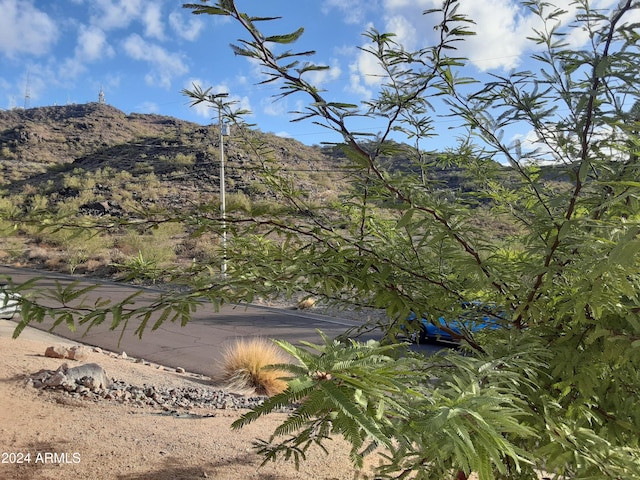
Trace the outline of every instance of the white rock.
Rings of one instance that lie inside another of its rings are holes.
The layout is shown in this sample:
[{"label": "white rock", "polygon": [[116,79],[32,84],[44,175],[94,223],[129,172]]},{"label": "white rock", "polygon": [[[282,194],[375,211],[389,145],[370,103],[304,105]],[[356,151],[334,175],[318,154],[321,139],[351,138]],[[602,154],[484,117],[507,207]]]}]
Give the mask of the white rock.
[{"label": "white rock", "polygon": [[68,351],[66,358],[73,360],[79,361],[83,361],[88,359],[89,355],[88,349],[82,346],[72,346]]}]

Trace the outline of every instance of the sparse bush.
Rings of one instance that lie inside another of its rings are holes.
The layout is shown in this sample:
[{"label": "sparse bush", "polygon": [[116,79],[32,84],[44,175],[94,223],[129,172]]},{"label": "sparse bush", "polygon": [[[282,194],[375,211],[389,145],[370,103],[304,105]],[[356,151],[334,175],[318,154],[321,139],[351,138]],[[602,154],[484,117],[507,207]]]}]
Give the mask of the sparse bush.
[{"label": "sparse bush", "polygon": [[15,152],[11,151],[7,146],[3,146],[0,150],[0,156],[5,158],[8,159],[15,159],[17,156]]},{"label": "sparse bush", "polygon": [[266,367],[290,362],[283,351],[274,344],[262,338],[253,338],[251,339],[240,339],[234,344],[228,347],[225,352],[222,360],[223,380],[233,388],[244,390],[251,389],[262,395],[272,396],[282,392],[287,388],[286,371]]},{"label": "sparse bush", "polygon": [[193,154],[188,154],[178,153],[173,160],[173,163],[177,166],[190,166],[195,164],[195,155]]},{"label": "sparse bush", "polygon": [[261,196],[266,194],[268,190],[266,186],[263,182],[259,181],[251,181],[246,188],[247,194],[251,196]]},{"label": "sparse bush", "polygon": [[306,309],[310,309],[314,307],[316,303],[316,299],[312,297],[306,297],[298,302],[297,307],[300,310]]},{"label": "sparse bush", "polygon": [[235,211],[250,212],[252,207],[252,203],[250,198],[245,194],[240,192],[238,193],[232,193],[227,195],[226,206],[228,211]]},{"label": "sparse bush", "polygon": [[199,262],[209,263],[219,258],[220,250],[220,241],[218,237],[210,234],[204,234],[196,236],[190,236],[181,241],[176,247],[176,254],[181,257],[189,258]]},{"label": "sparse bush", "polygon": [[171,262],[175,259],[175,254],[173,245],[169,244],[161,244],[154,241],[151,237],[139,235],[127,235],[123,241],[117,245],[126,254],[133,256],[142,256],[155,264],[159,264]]},{"label": "sparse bush", "polygon": [[127,273],[124,279],[134,282],[145,281],[150,281],[155,284],[162,275],[162,271],[159,265],[158,260],[152,257],[146,257],[140,250],[137,255],[127,258],[123,263],[119,264],[114,263],[112,266]]}]

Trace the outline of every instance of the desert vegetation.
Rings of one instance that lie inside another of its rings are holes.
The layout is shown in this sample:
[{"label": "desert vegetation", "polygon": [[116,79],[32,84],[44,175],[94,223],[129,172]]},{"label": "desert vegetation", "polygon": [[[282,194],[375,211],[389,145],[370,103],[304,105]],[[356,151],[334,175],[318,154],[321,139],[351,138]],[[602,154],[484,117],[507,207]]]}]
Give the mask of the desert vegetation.
[{"label": "desert vegetation", "polygon": [[225,352],[222,366],[223,376],[222,380],[230,387],[236,390],[253,392],[263,395],[271,396],[282,393],[287,388],[288,373],[279,366],[290,363],[291,359],[272,341],[262,338],[250,338],[248,339],[240,339],[234,344],[229,346]]},{"label": "desert vegetation", "polygon": [[[215,164],[214,152],[174,164],[156,156],[175,141],[152,142],[122,163],[153,188],[172,182],[166,193],[141,200],[132,190],[131,201],[141,202],[123,215],[71,215],[49,203],[62,171],[40,183],[13,181],[7,195],[22,195],[22,202],[3,205],[3,225],[21,234],[36,225],[38,235],[67,228],[115,238],[113,246],[126,245],[136,277],[180,283],[187,287],[163,296],[153,306],[165,321],[185,321],[203,298],[217,304],[300,294],[324,301],[382,310],[387,314],[335,339],[320,335],[318,345],[276,343],[295,360],[279,366],[289,375],[288,387],[234,424],[239,428],[287,404],[295,410],[258,449],[268,460],[281,457],[302,461],[307,448],[341,434],[351,445],[351,461],[361,466],[364,456],[381,447],[387,454],[377,473],[380,478],[465,479],[476,473],[480,479],[536,479],[542,470],[556,478],[634,478],[640,470],[640,417],[637,406],[640,378],[640,258],[638,134],[640,97],[637,84],[638,34],[633,18],[640,4],[626,0],[608,10],[594,10],[589,2],[579,0],[570,23],[557,23],[567,13],[547,2],[525,1],[521,4],[545,27],[530,33],[531,41],[541,49],[531,56],[537,70],[515,71],[481,83],[462,74],[466,59],[456,56],[456,44],[472,33],[473,21],[458,12],[458,1],[449,0],[428,13],[439,36],[434,44],[409,51],[390,33],[367,31],[368,53],[384,72],[378,94],[362,105],[329,100],[320,89],[306,81],[308,73],[329,68],[309,61],[310,52],[290,50],[304,30],[270,36],[259,29],[278,21],[241,11],[233,0],[186,4],[194,14],[223,16],[240,27],[244,35],[232,48],[262,66],[266,81],[280,84],[282,96],[296,95],[309,100],[298,121],[319,121],[340,134],[344,142],[315,152],[336,174],[336,191],[328,196],[312,183],[313,173],[287,167],[281,160],[292,152],[289,143],[274,144],[242,122],[244,114],[200,87],[184,92],[194,104],[206,103],[221,109],[238,134],[229,158],[245,167],[245,176],[230,177],[236,196],[227,218],[221,218],[214,187],[208,199],[176,204],[176,197],[193,199],[177,186],[193,185],[193,176],[179,175],[180,169]],[[412,326],[406,319],[414,311],[431,321],[459,316],[468,301],[477,302],[502,327],[491,331],[451,331],[464,351],[426,357],[408,353],[403,342]],[[44,306],[26,298],[26,314],[16,330],[45,317],[90,327],[108,320],[122,330],[137,322],[136,334],[144,335],[151,308],[108,303],[87,314],[60,296],[61,307]],[[180,263],[175,257],[145,252],[129,235],[157,237],[158,243],[179,241],[186,249],[203,239],[200,262]],[[459,143],[443,152],[428,149],[435,102],[458,123]],[[387,126],[375,137],[351,131],[350,118],[372,116]],[[126,150],[110,147],[73,164],[73,169],[122,154]],[[507,129],[525,124],[537,141],[531,144],[507,139]],[[565,40],[573,32],[587,33],[592,41],[579,50]],[[358,334],[375,328],[383,333],[384,342],[358,342]],[[225,249],[213,248],[217,258],[205,257],[223,232],[229,240]],[[415,142],[410,146],[392,141],[390,133],[401,131]],[[229,261],[226,275],[220,275],[221,254]],[[211,178],[202,171],[202,186]],[[12,156],[22,152],[11,143]]]}]

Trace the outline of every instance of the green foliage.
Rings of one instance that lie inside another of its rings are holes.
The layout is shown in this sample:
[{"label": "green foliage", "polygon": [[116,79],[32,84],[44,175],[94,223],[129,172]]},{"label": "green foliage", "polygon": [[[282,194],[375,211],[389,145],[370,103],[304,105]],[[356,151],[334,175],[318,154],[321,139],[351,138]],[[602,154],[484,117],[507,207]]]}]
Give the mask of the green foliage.
[{"label": "green foliage", "polygon": [[[574,478],[632,478],[640,468],[638,397],[640,390],[640,241],[638,140],[637,25],[630,22],[638,3],[626,0],[610,11],[593,10],[587,1],[577,1],[574,21],[567,29],[556,21],[563,12],[546,2],[522,1],[544,26],[530,35],[539,69],[496,76],[483,85],[458,73],[467,60],[456,56],[455,43],[471,34],[471,20],[459,13],[457,0],[447,0],[441,9],[430,10],[441,38],[436,45],[408,52],[391,33],[367,31],[370,46],[364,48],[385,72],[378,95],[362,105],[326,100],[318,89],[306,81],[305,72],[324,66],[297,61],[311,51],[276,53],[272,46],[295,42],[304,31],[267,36],[261,33],[258,23],[275,19],[256,18],[239,10],[235,1],[217,2],[214,6],[186,5],[196,13],[230,16],[247,34],[231,48],[263,66],[266,82],[280,83],[282,96],[308,94],[309,106],[299,113],[298,120],[311,119],[340,133],[345,141],[338,148],[349,163],[353,189],[344,192],[339,209],[308,208],[303,193],[279,170],[267,171],[265,183],[288,210],[237,221],[229,248],[231,285],[239,298],[304,291],[322,298],[385,309],[390,321],[379,325],[391,340],[404,332],[408,312],[424,312],[427,319],[456,318],[462,301],[479,300],[504,307],[503,332],[461,334],[470,356],[450,355],[447,359],[386,357],[382,365],[353,362],[374,346],[325,342],[316,356],[289,345],[282,346],[301,361],[287,392],[244,418],[240,425],[291,401],[301,405],[276,433],[292,435],[278,444],[262,443],[261,450],[269,460],[280,454],[300,461],[309,443],[321,443],[332,433],[340,433],[353,444],[352,458],[359,463],[367,441],[388,448],[388,461],[379,474],[427,478],[466,477],[474,471],[482,478],[534,478],[538,470]],[[435,109],[444,110],[466,130],[457,147],[445,152],[425,151],[422,146],[434,132]],[[388,124],[377,137],[349,130],[348,118],[363,114]],[[506,130],[525,125],[540,141],[535,145],[505,141]],[[477,212],[500,217],[508,225],[503,236],[487,232]],[[571,46],[565,36],[580,29],[589,30],[591,42],[580,51]],[[457,192],[444,189],[433,173],[446,169],[456,175]],[[414,143],[411,149],[390,141],[390,132],[402,132]],[[412,376],[404,366],[413,361]],[[396,415],[411,421],[395,422]],[[208,100],[194,91],[192,97]]]},{"label": "green foliage", "polygon": [[125,278],[128,280],[138,282],[150,281],[154,284],[161,277],[163,272],[157,259],[152,257],[151,258],[145,257],[143,253],[140,250],[137,255],[129,257],[122,263],[114,264],[118,269],[125,272]]},{"label": "green foliage", "polygon": [[[340,342],[323,336],[324,344],[318,345],[305,343],[302,348],[283,342],[276,342],[299,362],[287,367],[294,377],[286,391],[267,400],[263,405],[244,415],[232,425],[239,428],[274,410],[293,404],[296,408],[270,438],[256,443],[266,461],[274,460],[280,455],[300,461],[311,445],[320,444],[336,433],[342,433],[352,445],[351,457],[356,465],[362,465],[363,455],[384,446],[387,461],[377,473],[387,479],[406,471],[420,472],[416,478],[443,479],[453,465],[480,472],[480,479],[492,478],[491,465],[500,463],[506,456],[510,461],[510,467],[525,478],[533,463],[528,452],[514,445],[514,440],[535,439],[535,432],[525,421],[531,415],[522,396],[522,383],[531,390],[547,365],[534,359],[543,354],[535,341],[525,347],[530,356],[526,359],[507,350],[500,356],[467,357],[454,354],[435,355],[427,359],[419,356],[399,356],[404,349],[402,344],[382,345],[373,341],[362,343],[351,340]],[[444,369],[448,377],[438,379]]]},{"label": "green foliage", "polygon": [[391,447],[391,442],[385,431],[385,425],[391,423],[386,414],[396,414],[403,408],[391,394],[398,393],[404,389],[403,383],[394,380],[393,376],[403,375],[403,367],[386,354],[399,346],[381,346],[373,342],[362,344],[355,342],[345,344],[323,337],[325,345],[304,344],[307,348],[297,347],[285,342],[275,342],[298,361],[298,365],[277,365],[295,376],[286,391],[267,400],[263,405],[244,415],[232,425],[239,428],[263,415],[292,403],[297,404],[296,410],[274,433],[273,437],[294,435],[286,441],[274,447],[268,442],[262,442],[262,453],[266,454],[265,461],[275,460],[280,453],[298,460],[312,444],[320,445],[331,433],[342,432],[352,445],[351,456],[358,465],[362,462],[361,449],[367,450],[379,444]]}]

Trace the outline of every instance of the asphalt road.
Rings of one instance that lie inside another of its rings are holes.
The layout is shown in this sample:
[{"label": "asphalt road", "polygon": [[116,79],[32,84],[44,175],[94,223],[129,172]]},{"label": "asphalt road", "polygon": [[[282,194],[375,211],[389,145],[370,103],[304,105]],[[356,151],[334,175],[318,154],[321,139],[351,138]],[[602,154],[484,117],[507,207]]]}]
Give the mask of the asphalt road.
[{"label": "asphalt road", "polygon": [[[256,337],[285,340],[294,344],[303,340],[315,343],[322,343],[316,331],[321,330],[332,338],[342,333],[350,327],[356,326],[357,322],[320,315],[304,311],[296,311],[257,306],[227,306],[216,312],[210,304],[204,304],[193,315],[191,321],[184,327],[167,321],[156,331],[147,330],[141,339],[134,335],[135,325],[131,325],[118,346],[120,331],[110,331],[107,324],[95,327],[85,334],[83,330],[74,333],[62,324],[53,331],[58,336],[119,353],[124,351],[128,355],[171,367],[182,367],[188,371],[214,376],[219,370],[219,362],[225,349],[239,338]],[[37,283],[38,288],[54,287],[57,282],[63,286],[79,279],[84,285],[100,284],[90,295],[117,300],[125,298],[141,288],[116,283],[48,272],[0,266],[0,281],[3,276],[8,276],[16,283],[22,283],[33,277],[42,277]],[[144,292],[139,298],[139,302],[150,301],[162,292],[158,289],[144,288]],[[52,323],[46,321],[42,324],[32,324],[36,328],[47,330]],[[434,345],[417,348],[437,349]],[[376,338],[374,334],[363,339]]]}]

